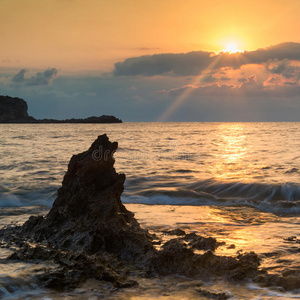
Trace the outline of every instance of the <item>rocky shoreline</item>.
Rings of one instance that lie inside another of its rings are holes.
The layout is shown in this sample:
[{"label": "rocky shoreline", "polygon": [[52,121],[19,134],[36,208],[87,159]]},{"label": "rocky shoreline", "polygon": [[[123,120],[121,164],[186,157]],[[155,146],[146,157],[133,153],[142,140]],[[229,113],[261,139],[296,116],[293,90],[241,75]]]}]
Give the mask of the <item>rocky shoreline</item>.
[{"label": "rocky shoreline", "polygon": [[[38,280],[46,287],[61,291],[77,288],[90,279],[94,279],[100,282],[107,282],[117,289],[137,286],[140,278],[154,278],[158,276],[166,276],[175,274],[203,280],[213,280],[222,279],[235,282],[244,282],[251,281],[261,285],[290,290],[300,288],[299,274],[289,274],[284,275],[271,274],[260,268],[261,258],[253,252],[247,253],[239,252],[234,256],[219,256],[213,253],[219,247],[227,247],[212,237],[205,237],[192,233],[188,234],[181,229],[165,232],[170,238],[167,242],[163,242],[156,234],[150,234],[147,230],[142,229],[132,213],[125,208],[121,201],[121,197],[124,187],[125,175],[116,173],[113,155],[118,147],[117,142],[111,143],[106,135],[100,135],[87,151],[73,156],[70,161],[60,189],[52,208],[46,216],[31,217],[21,226],[10,226],[0,230],[1,247],[10,248],[13,252],[7,259],[8,261],[49,262],[52,266],[43,268],[42,274],[37,275]],[[213,297],[217,299],[226,299],[230,297],[225,293],[219,293],[213,294],[202,287],[196,291],[207,297]]]},{"label": "rocky shoreline", "polygon": [[15,97],[4,96],[0,96],[0,123],[29,123],[35,124],[60,123],[58,124],[67,123],[84,123],[82,124],[91,123],[122,123],[122,120],[110,115],[94,116],[86,118],[75,118],[62,120],[50,119],[36,119],[33,117],[28,115],[28,106],[25,100]]}]

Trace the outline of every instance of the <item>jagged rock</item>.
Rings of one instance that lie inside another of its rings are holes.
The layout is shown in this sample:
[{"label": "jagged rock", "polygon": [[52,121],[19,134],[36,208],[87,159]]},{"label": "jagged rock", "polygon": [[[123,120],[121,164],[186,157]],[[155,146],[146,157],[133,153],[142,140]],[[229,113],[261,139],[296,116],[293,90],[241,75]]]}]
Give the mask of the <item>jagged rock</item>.
[{"label": "jagged rock", "polygon": [[58,195],[51,210],[46,217],[31,217],[21,228],[23,235],[29,237],[34,241],[47,243],[56,248],[70,250],[74,252],[84,252],[90,254],[105,252],[112,253],[123,259],[135,259],[146,254],[152,247],[149,234],[141,229],[133,214],[126,209],[119,198],[124,188],[125,174],[117,174],[113,166],[115,161],[113,155],[119,145],[115,142],[111,144],[106,135],[102,135],[94,142],[88,150],[72,157],[69,163],[68,168],[63,180],[62,186],[58,191]]},{"label": "jagged rock", "polygon": [[205,277],[215,276],[221,276],[230,279],[241,281],[247,278],[256,278],[259,274],[260,259],[254,252],[239,254],[235,257],[219,256],[215,255],[212,251],[208,251],[202,255],[195,254],[182,239],[173,239],[164,244],[162,251],[158,252],[156,256],[153,259],[153,263],[157,271],[158,272],[165,275],[176,273],[189,276],[201,275]]},{"label": "jagged rock", "polygon": [[211,292],[201,288],[197,289],[197,291],[198,292],[202,295],[208,298],[218,299],[221,300],[225,300],[230,298],[230,295],[228,293],[224,292],[218,292],[220,293],[215,292]]},{"label": "jagged rock", "polygon": [[59,289],[73,288],[89,278],[111,282],[115,287],[130,287],[137,283],[125,277],[128,271],[126,264],[145,267],[147,263],[147,255],[154,255],[154,249],[151,242],[151,236],[140,227],[133,214],[126,209],[119,198],[124,188],[125,175],[117,173],[113,166],[115,161],[113,155],[119,145],[115,142],[111,143],[105,134],[97,138],[88,150],[72,157],[55,201],[52,208],[46,216],[32,216],[21,226],[3,228],[0,232],[0,237],[9,247],[14,246],[20,247],[7,259],[14,260],[29,261],[33,260],[52,261],[60,267],[45,270],[45,274],[39,276],[40,280],[48,287]]},{"label": "jagged rock", "polygon": [[167,231],[163,231],[164,234],[171,235],[182,236],[186,235],[185,231],[179,228],[176,229]]},{"label": "jagged rock", "polygon": [[192,249],[203,250],[210,250],[215,251],[217,247],[221,246],[219,245],[224,245],[224,243],[219,243],[215,238],[209,237],[205,237],[198,235],[194,233],[192,233],[185,235],[183,238],[184,241],[188,241],[189,245]]}]

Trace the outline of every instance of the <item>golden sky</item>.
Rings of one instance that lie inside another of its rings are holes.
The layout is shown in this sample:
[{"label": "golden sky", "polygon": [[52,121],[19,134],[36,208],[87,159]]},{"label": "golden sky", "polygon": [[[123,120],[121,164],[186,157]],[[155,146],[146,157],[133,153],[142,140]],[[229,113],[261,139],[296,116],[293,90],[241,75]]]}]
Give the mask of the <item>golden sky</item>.
[{"label": "golden sky", "polygon": [[0,94],[20,97],[28,101],[29,113],[38,118],[58,118],[87,117],[92,115],[111,114],[128,121],[300,121],[300,0],[104,0],[0,0]]},{"label": "golden sky", "polygon": [[0,58],[3,66],[44,68],[54,66],[59,69],[70,70],[112,70],[114,63],[132,56],[157,53],[175,53],[202,50],[211,51],[220,51],[229,43],[235,43],[237,48],[252,50],[284,42],[300,42],[299,30],[300,26],[300,0],[246,0],[242,1],[234,0],[227,1],[221,0],[187,0],[183,1],[169,0],[114,0],[108,1],[94,0],[1,0],[0,19],[1,47]]}]

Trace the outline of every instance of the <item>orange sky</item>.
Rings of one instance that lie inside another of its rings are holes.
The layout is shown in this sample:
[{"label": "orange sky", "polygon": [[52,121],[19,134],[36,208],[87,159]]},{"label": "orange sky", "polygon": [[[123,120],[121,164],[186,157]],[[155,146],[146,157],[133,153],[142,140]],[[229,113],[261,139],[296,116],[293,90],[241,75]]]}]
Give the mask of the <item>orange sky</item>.
[{"label": "orange sky", "polygon": [[186,52],[196,50],[219,51],[225,47],[227,43],[234,42],[239,49],[254,49],[284,42],[300,42],[299,30],[300,26],[300,0],[264,0],[236,1],[212,0],[208,1],[190,0],[181,1],[169,0],[160,1],[156,0],[149,1],[133,0],[113,0],[109,1],[95,0],[0,0],[0,21],[1,43],[0,59],[2,67],[35,68],[45,68],[53,66],[61,70],[100,70],[107,71],[112,70],[114,63],[132,56],[168,52]]}]

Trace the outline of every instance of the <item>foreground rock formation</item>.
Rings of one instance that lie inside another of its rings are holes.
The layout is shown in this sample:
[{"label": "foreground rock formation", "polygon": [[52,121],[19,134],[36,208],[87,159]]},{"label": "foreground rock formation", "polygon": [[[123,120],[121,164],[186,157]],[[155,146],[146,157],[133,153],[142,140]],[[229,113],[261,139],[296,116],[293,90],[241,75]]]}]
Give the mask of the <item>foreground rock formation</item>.
[{"label": "foreground rock formation", "polygon": [[[140,277],[176,274],[200,278],[204,280],[222,278],[237,281],[250,280],[258,282],[264,285],[279,285],[286,289],[300,288],[300,280],[294,277],[281,277],[277,275],[270,275],[265,271],[259,269],[260,259],[254,252],[248,253],[239,253],[234,257],[217,256],[212,252],[218,247],[223,245],[210,237],[202,237],[193,233],[187,234],[182,230],[171,231],[166,234],[179,236],[166,242],[158,252],[153,246],[161,243],[155,235],[151,236],[148,232],[140,227],[133,214],[126,209],[122,203],[120,198],[124,188],[125,175],[115,172],[113,155],[119,144],[110,142],[105,134],[97,138],[88,150],[72,157],[55,201],[52,208],[46,216],[31,217],[21,226],[3,228],[0,232],[0,240],[2,246],[14,249],[14,253],[9,256],[8,260],[51,262],[53,267],[44,267],[44,272],[37,277],[45,286],[59,290],[75,288],[89,279],[94,279],[107,282],[118,288],[136,286]],[[195,254],[195,250],[204,251],[204,254]]]},{"label": "foreground rock formation", "polygon": [[76,252],[83,252],[89,254],[104,252],[112,253],[122,258],[129,259],[135,258],[140,255],[144,255],[151,247],[150,239],[146,232],[140,228],[132,213],[125,208],[120,199],[121,194],[124,188],[125,175],[116,173],[114,166],[113,154],[119,145],[115,142],[111,144],[106,135],[102,135],[94,142],[88,150],[72,157],[70,162],[61,187],[58,191],[58,196],[55,201],[52,208],[46,217],[32,217],[22,226],[23,235],[28,236],[34,241],[50,243],[54,248],[67,249]]},{"label": "foreground rock formation", "polygon": [[0,123],[121,123],[123,121],[113,116],[104,115],[97,117],[95,116],[82,119],[78,118],[68,119],[64,120],[48,119],[44,119],[40,120],[35,118],[28,115],[28,107],[27,102],[20,98],[15,98],[7,96],[0,96]]}]

